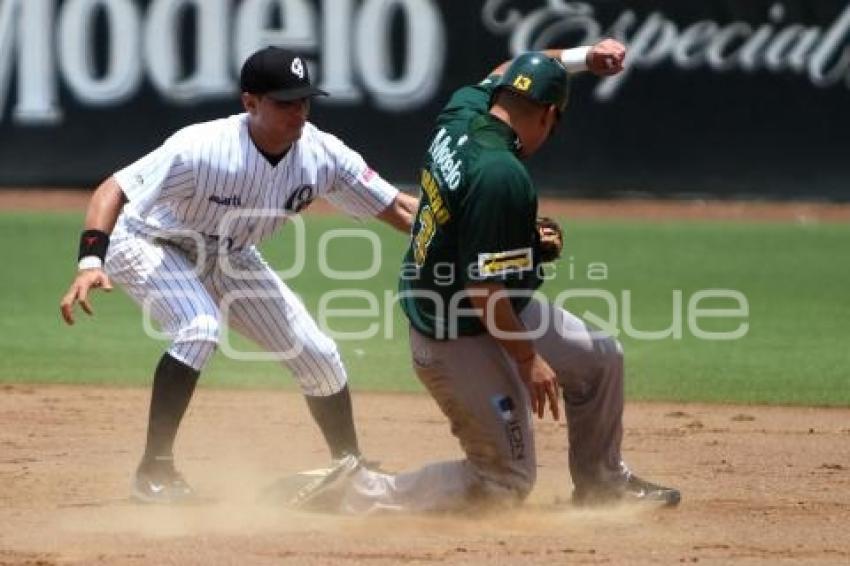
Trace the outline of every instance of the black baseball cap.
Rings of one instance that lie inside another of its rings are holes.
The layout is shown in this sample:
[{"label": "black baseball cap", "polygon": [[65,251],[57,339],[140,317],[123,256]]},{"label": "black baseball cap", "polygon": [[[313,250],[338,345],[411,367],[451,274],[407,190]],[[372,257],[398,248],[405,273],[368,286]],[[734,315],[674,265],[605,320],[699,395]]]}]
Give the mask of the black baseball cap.
[{"label": "black baseball cap", "polygon": [[327,96],[326,92],[319,89],[310,84],[308,68],[303,58],[291,51],[279,47],[269,46],[253,53],[244,63],[240,73],[240,87],[243,92],[260,95],[266,95],[280,101],[286,101],[315,96]]}]

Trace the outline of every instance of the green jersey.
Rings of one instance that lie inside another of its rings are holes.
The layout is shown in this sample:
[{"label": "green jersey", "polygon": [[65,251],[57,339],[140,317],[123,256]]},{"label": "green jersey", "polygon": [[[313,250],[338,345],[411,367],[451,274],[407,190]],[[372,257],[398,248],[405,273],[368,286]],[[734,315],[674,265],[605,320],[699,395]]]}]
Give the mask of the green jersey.
[{"label": "green jersey", "polygon": [[403,261],[399,288],[401,307],[416,330],[432,338],[443,339],[483,333],[485,329],[465,294],[466,286],[471,283],[493,281],[503,283],[510,293],[514,309],[518,312],[527,304],[532,291],[540,285],[534,253],[536,233],[537,195],[527,171],[516,155],[517,137],[508,125],[489,114],[489,104],[495,82],[493,76],[480,84],[459,89],[440,114],[423,166],[420,179],[421,199],[409,249]]}]

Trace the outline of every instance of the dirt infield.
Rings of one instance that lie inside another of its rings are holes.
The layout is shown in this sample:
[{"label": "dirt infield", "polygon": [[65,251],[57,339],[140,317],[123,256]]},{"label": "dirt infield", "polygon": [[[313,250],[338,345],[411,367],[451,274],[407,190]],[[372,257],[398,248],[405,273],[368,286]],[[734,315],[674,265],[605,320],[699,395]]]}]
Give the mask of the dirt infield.
[{"label": "dirt infield", "polygon": [[[764,564],[814,562],[838,564],[850,561],[846,519],[850,514],[850,410],[650,404],[632,404],[627,407],[624,452],[634,468],[683,489],[683,503],[677,510],[620,508],[582,512],[561,501],[570,495],[565,465],[563,426],[552,422],[537,423],[540,481],[524,509],[478,517],[397,517],[345,518],[293,513],[256,501],[257,493],[282,473],[326,463],[323,444],[299,395],[284,392],[199,390],[178,442],[182,468],[195,487],[215,501],[194,507],[167,508],[136,505],[127,500],[129,478],[142,446],[148,391],[135,389],[5,385],[0,390],[0,564],[384,564],[450,563],[455,564],[669,563]],[[357,417],[365,450],[389,469],[409,469],[424,461],[460,455],[443,419],[429,398],[413,395],[355,394]]]},{"label": "dirt infield", "polygon": [[[850,222],[850,204],[807,202],[708,201],[704,200],[656,200],[648,199],[594,200],[545,198],[540,201],[540,214],[577,219],[600,219],[611,218],[652,220],[667,219],[721,221],[738,220],[810,223],[815,222]],[[63,211],[84,210],[90,195],[88,191],[0,189],[0,210],[15,211]],[[308,214],[326,214],[339,212],[321,199],[309,207]]]},{"label": "dirt infield", "polygon": [[[257,501],[258,492],[282,474],[327,463],[324,445],[300,396],[287,392],[198,390],[177,444],[181,467],[195,487],[212,501],[202,505],[178,508],[139,506],[128,501],[129,478],[142,449],[149,390],[60,386],[0,385],[0,565],[105,564],[500,564],[634,564],[709,563],[713,564],[850,563],[847,518],[850,514],[850,409],[837,409],[651,404],[628,404],[624,455],[637,472],[683,489],[684,503],[676,510],[621,508],[582,510],[570,507],[563,424],[538,422],[539,482],[523,509],[480,516],[421,516],[350,518],[294,513]],[[355,393],[356,416],[366,454],[392,470],[407,470],[425,462],[461,455],[444,419],[428,396]],[[572,218],[683,219],[812,222],[850,221],[850,205],[681,201],[544,201],[541,213]],[[0,210],[83,210],[89,194],[81,192],[0,191]],[[322,214],[330,209],[316,205],[309,212]]]}]

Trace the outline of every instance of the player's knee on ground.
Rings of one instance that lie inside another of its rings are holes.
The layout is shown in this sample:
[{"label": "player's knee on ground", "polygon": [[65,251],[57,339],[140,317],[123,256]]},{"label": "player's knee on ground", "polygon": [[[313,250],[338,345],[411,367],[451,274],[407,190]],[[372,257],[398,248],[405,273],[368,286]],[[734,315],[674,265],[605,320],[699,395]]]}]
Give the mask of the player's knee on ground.
[{"label": "player's knee on ground", "polygon": [[492,412],[481,413],[469,410],[464,404],[442,398],[441,407],[450,418],[452,434],[458,438],[465,453],[472,485],[470,490],[472,498],[500,504],[515,504],[525,499],[532,489],[536,480],[537,467],[533,434],[528,419],[528,405],[520,400],[507,414],[500,408],[493,407]]},{"label": "player's knee on ground", "polygon": [[[489,458],[471,457],[470,462],[475,473],[475,483],[472,489],[473,499],[479,499],[494,503],[510,505],[520,503],[530,494],[536,481],[536,461],[532,454],[527,453],[521,454],[517,453],[513,457],[503,456],[496,456]],[[528,449],[523,447],[523,451]]]},{"label": "player's knee on ground", "polygon": [[536,479],[536,473],[524,470],[520,471],[516,470],[509,471],[501,470],[497,472],[490,470],[477,470],[477,480],[471,491],[473,501],[478,501],[489,504],[510,505],[518,504],[525,500],[532,490]]},{"label": "player's knee on ground", "polygon": [[198,371],[202,370],[214,353],[220,338],[220,322],[217,316],[206,314],[196,315],[190,322],[179,329],[169,352],[173,357]]}]

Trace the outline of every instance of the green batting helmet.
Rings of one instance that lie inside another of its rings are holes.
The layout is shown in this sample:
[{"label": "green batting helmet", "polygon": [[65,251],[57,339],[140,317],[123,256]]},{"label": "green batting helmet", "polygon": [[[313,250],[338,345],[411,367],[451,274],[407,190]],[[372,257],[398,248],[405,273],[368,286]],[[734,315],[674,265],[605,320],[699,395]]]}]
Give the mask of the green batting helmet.
[{"label": "green batting helmet", "polygon": [[566,108],[569,96],[569,74],[561,62],[541,52],[527,52],[516,57],[496,84],[497,89],[505,88],[539,103],[555,105],[561,113]]}]

